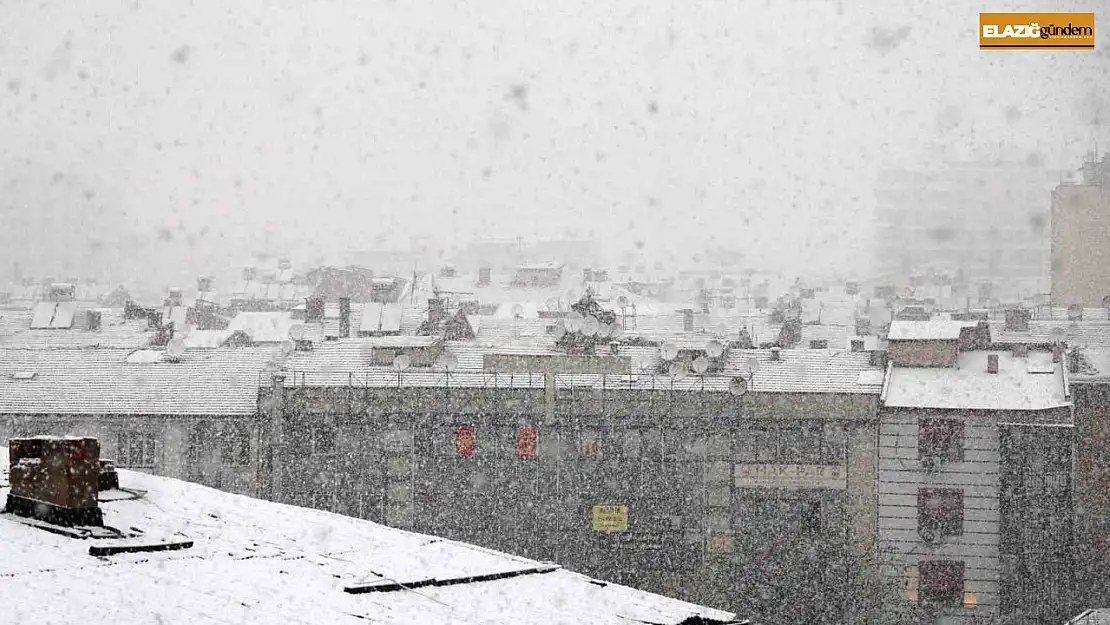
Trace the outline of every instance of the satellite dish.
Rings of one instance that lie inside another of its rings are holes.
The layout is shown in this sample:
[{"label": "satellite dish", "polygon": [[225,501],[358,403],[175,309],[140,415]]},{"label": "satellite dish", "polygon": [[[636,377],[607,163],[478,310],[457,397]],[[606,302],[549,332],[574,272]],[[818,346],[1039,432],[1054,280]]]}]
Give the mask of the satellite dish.
[{"label": "satellite dish", "polygon": [[714,340],[707,341],[706,350],[708,357],[717,358],[724,354],[725,349],[724,345],[718,341]]},{"label": "satellite dish", "polygon": [[410,367],[411,363],[410,357],[406,354],[400,354],[394,358],[393,363],[393,368],[398,371],[402,371],[406,370]]},{"label": "satellite dish", "polygon": [[695,373],[699,375],[703,375],[707,371],[709,367],[709,361],[705,356],[700,356],[694,360],[692,364],[692,367]]},{"label": "satellite dish", "polygon": [[617,300],[618,305],[622,307],[623,307],[627,306],[629,302],[628,298],[624,295],[620,295]]},{"label": "satellite dish", "polygon": [[671,343],[666,343],[661,346],[661,357],[665,360],[673,360],[678,354],[678,347]]},{"label": "satellite dish", "polygon": [[175,338],[170,340],[166,347],[166,351],[169,356],[173,358],[179,358],[184,355],[186,348],[184,341],[180,338]]},{"label": "satellite dish", "polygon": [[456,355],[452,353],[446,353],[443,358],[442,361],[443,366],[446,371],[453,371],[457,368],[458,364],[458,360]]},{"label": "satellite dish", "polygon": [[741,377],[733,377],[729,383],[729,390],[732,395],[736,396],[740,396],[746,393],[748,385],[746,380]]},{"label": "satellite dish", "polygon": [[524,308],[521,304],[517,303],[512,306],[512,313],[514,317],[523,316]]},{"label": "satellite dish", "polygon": [[598,328],[596,333],[598,337],[603,338],[609,338],[612,334],[613,327],[608,324],[604,323],[599,323]]},{"label": "satellite dish", "polygon": [[299,341],[304,339],[305,328],[303,324],[295,324],[290,327],[288,333],[289,338],[294,341]]},{"label": "satellite dish", "polygon": [[281,342],[280,347],[282,354],[287,356],[295,350],[295,343],[291,340],[285,340]]},{"label": "satellite dish", "polygon": [[600,325],[596,317],[590,315],[583,320],[582,332],[587,335],[593,335],[597,334]]},{"label": "satellite dish", "polygon": [[751,357],[746,360],[746,364],[749,371],[753,375],[760,370],[760,363],[758,359],[754,357]]},{"label": "satellite dish", "polygon": [[1068,319],[1072,321],[1081,320],[1082,318],[1083,308],[1077,304],[1073,304],[1067,307],[1067,311]]},{"label": "satellite dish", "polygon": [[669,375],[676,381],[684,379],[688,374],[686,367],[681,364],[676,362],[671,364],[668,370]]}]

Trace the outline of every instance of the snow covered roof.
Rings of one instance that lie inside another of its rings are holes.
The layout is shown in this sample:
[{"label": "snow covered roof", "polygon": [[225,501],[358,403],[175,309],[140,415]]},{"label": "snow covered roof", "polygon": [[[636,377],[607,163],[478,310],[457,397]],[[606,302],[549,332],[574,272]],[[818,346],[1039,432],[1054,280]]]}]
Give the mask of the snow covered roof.
[{"label": "snow covered roof", "polygon": [[101,325],[98,331],[85,330],[76,324],[64,330],[31,329],[32,310],[0,310],[0,348],[11,349],[43,349],[97,347],[122,348],[138,348],[148,345],[153,334],[148,329],[148,323],[146,319],[134,320],[125,319],[121,311],[97,308],[101,313]]},{"label": "snow covered roof", "polygon": [[207,350],[189,350],[175,363],[161,358],[161,350],[88,349],[0,350],[0,414],[87,414],[110,415],[128,414],[149,415],[250,415],[257,411],[259,376],[268,361],[281,356],[273,346],[258,348],[230,348]]},{"label": "snow covered roof", "polygon": [[977,322],[973,321],[962,321],[946,319],[933,319],[926,321],[895,320],[891,322],[887,336],[887,340],[915,340],[924,341],[931,340],[954,341],[958,340],[962,329],[976,326]]},{"label": "snow covered roof", "polygon": [[[1051,362],[1051,353],[1031,352],[1024,359],[1006,352],[970,351],[959,354],[957,367],[892,367],[884,394],[884,404],[888,407],[987,410],[1042,410],[1067,406],[1068,402],[1061,366]],[[996,375],[987,372],[988,355],[997,355],[999,363],[999,371]]]},{"label": "snow covered roof", "polygon": [[1110,625],[1110,608],[1087,609],[1068,622],[1066,625]]},{"label": "snow covered roof", "polygon": [[[869,353],[835,349],[815,350],[783,350],[779,360],[772,360],[770,350],[730,350],[724,372],[703,377],[692,375],[676,380],[668,375],[659,374],[659,348],[622,346],[619,355],[631,358],[631,375],[561,374],[556,376],[556,386],[648,390],[683,390],[727,393],[732,376],[750,377],[748,388],[751,392],[880,394],[882,377],[874,374],[865,376],[859,374],[870,371],[882,374],[882,369],[871,365]],[[286,376],[286,386],[331,386],[352,384],[373,387],[441,387],[544,388],[543,373],[490,373],[483,370],[484,355],[488,353],[507,354],[556,355],[560,353],[549,347],[522,345],[506,347],[468,342],[447,342],[439,362],[429,368],[412,368],[400,374],[391,367],[366,365],[367,339],[321,344],[310,351],[293,353],[284,363],[293,374]],[[455,355],[457,367],[449,375],[442,363],[447,354]],[[752,377],[747,364],[754,358],[761,366]],[[695,347],[705,347],[702,340]]]},{"label": "snow covered roof", "polygon": [[[105,624],[149,622],[201,625],[231,623],[333,623],[339,625],[457,623],[560,625],[654,623],[675,625],[698,617],[720,623],[736,620],[732,614],[589,578],[552,565],[448,540],[408,532],[334,514],[243,497],[176,480],[119,470],[121,486],[149,491],[143,498],[101,502],[106,526],[142,529],[145,543],[170,539],[194,541],[191,549],[99,556],[89,556],[90,544],[119,543],[100,539],[77,540],[25,525],[9,517],[0,517],[0,540],[6,557],[0,558],[0,603],[11,622]],[[8,451],[0,449],[0,500],[7,495]],[[355,594],[344,589],[375,584],[378,591]]]},{"label": "snow covered roof", "polygon": [[1110,323],[1103,321],[1085,321],[1074,322],[1059,320],[1030,320],[1028,330],[1022,331],[1005,330],[1005,322],[991,322],[992,342],[999,344],[1015,344],[1048,345],[1055,341],[1051,331],[1057,330],[1063,333],[1063,340],[1071,347],[1087,347],[1110,348]]}]

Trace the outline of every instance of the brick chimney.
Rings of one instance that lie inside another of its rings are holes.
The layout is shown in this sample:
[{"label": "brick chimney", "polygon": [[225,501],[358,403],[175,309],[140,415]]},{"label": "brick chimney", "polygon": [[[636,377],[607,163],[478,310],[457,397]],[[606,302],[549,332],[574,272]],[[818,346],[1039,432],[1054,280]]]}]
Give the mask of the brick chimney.
[{"label": "brick chimney", "polygon": [[339,338],[350,338],[350,297],[341,297],[339,300]]},{"label": "brick chimney", "polygon": [[989,354],[987,361],[987,372],[991,374],[997,374],[999,371],[999,356],[996,354]]},{"label": "brick chimney", "polygon": [[311,297],[306,299],[306,304],[305,321],[309,323],[319,323],[324,321],[325,312],[324,299],[316,297]]}]

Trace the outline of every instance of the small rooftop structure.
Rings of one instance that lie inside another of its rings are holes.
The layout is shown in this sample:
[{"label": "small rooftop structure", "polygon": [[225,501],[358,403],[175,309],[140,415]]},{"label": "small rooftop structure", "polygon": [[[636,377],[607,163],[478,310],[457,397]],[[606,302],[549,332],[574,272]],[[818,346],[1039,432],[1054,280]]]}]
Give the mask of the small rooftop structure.
[{"label": "small rooftop structure", "polygon": [[964,328],[974,328],[977,322],[942,319],[918,320],[908,320],[896,319],[890,323],[890,327],[887,334],[887,340],[892,341],[958,341]]}]

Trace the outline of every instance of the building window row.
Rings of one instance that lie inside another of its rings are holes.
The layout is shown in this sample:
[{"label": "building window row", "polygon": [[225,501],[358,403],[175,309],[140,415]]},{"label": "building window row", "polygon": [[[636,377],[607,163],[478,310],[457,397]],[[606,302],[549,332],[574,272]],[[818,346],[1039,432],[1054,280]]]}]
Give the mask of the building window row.
[{"label": "building window row", "polygon": [[[476,455],[479,445],[477,431],[475,427],[468,425],[463,425],[456,430],[455,441],[456,457],[467,459],[472,458]],[[516,456],[521,459],[534,459],[538,457],[538,444],[539,438],[537,428],[529,426],[518,427],[516,441]]]},{"label": "building window row", "polygon": [[116,465],[123,468],[153,468],[156,463],[156,439],[154,433],[144,432],[120,432],[118,436]]}]

